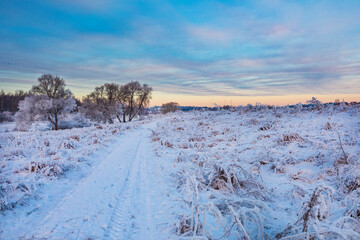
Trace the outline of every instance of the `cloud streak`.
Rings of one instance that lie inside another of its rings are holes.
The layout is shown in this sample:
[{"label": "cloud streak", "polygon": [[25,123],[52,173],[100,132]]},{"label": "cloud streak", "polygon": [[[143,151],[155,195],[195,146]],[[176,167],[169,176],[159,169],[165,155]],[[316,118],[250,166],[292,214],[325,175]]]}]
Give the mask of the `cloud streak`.
[{"label": "cloud streak", "polygon": [[359,15],[360,3],[356,1],[341,2],[337,1],[261,1],[221,2],[213,1],[209,3],[199,2],[183,3],[172,1],[166,3],[137,1],[122,2],[110,1],[35,1],[31,3],[22,1],[4,1],[0,3],[0,56],[0,88],[10,88],[16,86],[30,87],[29,78],[45,73],[57,74],[65,78],[68,84],[76,94],[83,95],[86,91],[106,82],[116,82],[123,83],[133,80],[145,82],[153,86],[155,90],[172,94],[185,94],[189,96],[205,96],[209,95],[226,96],[279,96],[295,94],[352,94],[360,92],[360,26]]}]

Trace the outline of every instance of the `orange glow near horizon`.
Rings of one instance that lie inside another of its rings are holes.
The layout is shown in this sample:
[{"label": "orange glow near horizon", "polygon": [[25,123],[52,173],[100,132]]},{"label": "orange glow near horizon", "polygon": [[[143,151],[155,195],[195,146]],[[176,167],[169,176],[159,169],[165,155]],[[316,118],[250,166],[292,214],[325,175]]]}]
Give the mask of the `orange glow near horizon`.
[{"label": "orange glow near horizon", "polygon": [[[164,103],[171,102],[177,102],[181,106],[200,106],[215,107],[214,103],[220,106],[226,105],[230,105],[234,106],[260,103],[262,104],[283,106],[296,104],[300,102],[304,104],[314,96],[322,102],[334,102],[336,98],[342,101],[351,102],[353,101],[360,102],[360,94],[329,94],[325,95],[317,94],[300,94],[294,95],[272,96],[219,96],[207,95],[207,96],[166,93],[167,92],[154,91],[150,102],[150,106],[160,106]],[[85,87],[83,88],[75,88],[74,95],[77,99],[81,99],[92,91],[93,87]],[[5,92],[13,92],[17,89],[26,91],[30,90],[30,86],[21,86],[23,87],[5,89]]]},{"label": "orange glow near horizon", "polygon": [[[283,106],[296,104],[300,102],[304,104],[313,97],[315,97],[324,103],[329,102],[334,102],[336,98],[342,101],[351,102],[353,101],[360,102],[360,94],[329,94],[325,95],[317,94],[302,94],[294,95],[272,96],[215,96],[211,95],[203,96],[196,95],[176,94],[169,93],[157,91],[154,91],[150,102],[150,106],[160,106],[164,103],[171,102],[177,102],[181,106],[199,106],[215,107],[214,103],[220,106],[226,105],[230,105],[234,106],[251,104],[255,105],[257,103],[265,104],[268,105]],[[80,99],[88,94],[88,89],[81,91],[73,91],[76,98]]]},{"label": "orange glow near horizon", "polygon": [[234,106],[252,104],[260,103],[270,105],[277,105],[281,106],[297,104],[298,102],[304,103],[314,97],[325,103],[326,102],[334,102],[336,98],[341,101],[344,99],[345,102],[360,101],[360,94],[343,94],[321,95],[314,95],[309,94],[299,95],[275,96],[196,96],[177,94],[170,94],[159,92],[154,92],[153,97],[150,103],[150,106],[159,106],[164,103],[171,102],[178,102],[182,106],[202,106],[213,107],[215,103],[220,106],[226,105],[230,105]]}]

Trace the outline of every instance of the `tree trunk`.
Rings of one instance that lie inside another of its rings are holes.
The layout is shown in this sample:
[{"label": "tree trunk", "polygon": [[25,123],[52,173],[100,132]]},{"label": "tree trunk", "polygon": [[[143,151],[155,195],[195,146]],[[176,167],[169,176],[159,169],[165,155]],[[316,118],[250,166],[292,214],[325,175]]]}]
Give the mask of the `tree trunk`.
[{"label": "tree trunk", "polygon": [[[54,125],[55,130],[58,130],[56,129],[57,125],[54,120],[51,120],[53,119],[49,116],[48,115],[48,119],[51,123],[52,124]],[[32,122],[32,119],[31,120]]]},{"label": "tree trunk", "polygon": [[58,130],[58,120],[57,111],[55,114],[55,130]]},{"label": "tree trunk", "polygon": [[122,122],[119,116],[120,115],[116,115],[117,118],[119,122]]},{"label": "tree trunk", "polygon": [[126,120],[126,116],[124,112],[123,114],[123,121],[125,124]]},{"label": "tree trunk", "polygon": [[135,113],[131,116],[129,116],[129,121],[130,121],[138,114]]}]

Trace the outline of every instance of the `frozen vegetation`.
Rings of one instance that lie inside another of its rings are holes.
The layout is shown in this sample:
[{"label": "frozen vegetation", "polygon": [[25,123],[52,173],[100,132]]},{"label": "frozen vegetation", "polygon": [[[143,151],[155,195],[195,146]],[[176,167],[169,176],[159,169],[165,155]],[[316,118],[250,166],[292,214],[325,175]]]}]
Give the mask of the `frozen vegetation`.
[{"label": "frozen vegetation", "polygon": [[160,157],[172,162],[171,174],[173,178],[174,193],[178,198],[174,221],[174,233],[180,237],[192,239],[360,239],[360,127],[359,108],[340,109],[331,107],[320,110],[302,110],[298,108],[287,108],[269,109],[265,106],[239,108],[232,111],[178,113],[154,130],[152,139],[155,143],[155,150]]},{"label": "frozen vegetation", "polygon": [[50,130],[26,132],[12,132],[9,124],[0,136],[0,205],[2,214],[0,218],[0,239],[360,239],[360,106],[325,106],[315,103],[313,108],[305,109],[300,105],[293,107],[271,108],[261,105],[214,111],[176,112],[129,123],[103,124],[96,126],[55,131]]}]

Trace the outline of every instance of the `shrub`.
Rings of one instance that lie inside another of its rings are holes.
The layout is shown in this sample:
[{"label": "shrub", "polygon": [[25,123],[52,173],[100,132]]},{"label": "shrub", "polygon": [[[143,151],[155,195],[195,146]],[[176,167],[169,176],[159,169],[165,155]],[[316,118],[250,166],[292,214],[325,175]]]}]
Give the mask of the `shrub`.
[{"label": "shrub", "polygon": [[178,110],[178,108],[179,104],[175,102],[171,102],[163,104],[162,103],[161,112],[164,114],[171,112],[174,112]]}]

